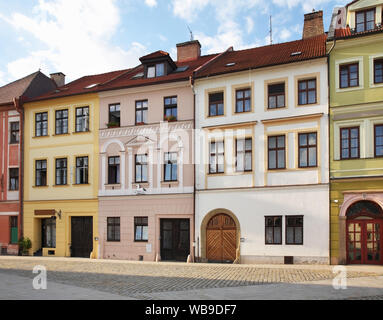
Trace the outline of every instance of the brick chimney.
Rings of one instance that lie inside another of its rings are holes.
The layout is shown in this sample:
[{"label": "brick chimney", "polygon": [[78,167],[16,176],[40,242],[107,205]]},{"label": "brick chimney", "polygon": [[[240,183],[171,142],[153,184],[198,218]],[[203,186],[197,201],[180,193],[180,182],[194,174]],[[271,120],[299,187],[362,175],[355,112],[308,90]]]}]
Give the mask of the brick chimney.
[{"label": "brick chimney", "polygon": [[65,79],[66,75],[61,72],[57,72],[59,73],[54,73],[50,74],[51,79],[56,83],[57,87],[60,87],[65,85]]},{"label": "brick chimney", "polygon": [[179,62],[190,61],[198,59],[201,55],[201,45],[199,41],[198,40],[195,40],[186,42],[178,44],[177,45],[177,61]]},{"label": "brick chimney", "polygon": [[304,39],[324,34],[323,13],[323,11],[317,11],[313,10],[313,12],[308,14],[305,14],[304,17],[303,40]]}]

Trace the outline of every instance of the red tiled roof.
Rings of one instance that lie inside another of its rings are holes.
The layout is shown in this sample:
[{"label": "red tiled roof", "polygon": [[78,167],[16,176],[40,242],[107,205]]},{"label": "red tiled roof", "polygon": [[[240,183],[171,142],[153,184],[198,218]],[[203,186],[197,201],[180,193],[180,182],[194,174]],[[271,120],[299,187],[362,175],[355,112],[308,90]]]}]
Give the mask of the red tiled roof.
[{"label": "red tiled roof", "polygon": [[381,26],[381,27],[370,30],[365,31],[361,32],[352,32],[350,28],[348,27],[340,29],[336,29],[335,32],[335,38],[338,39],[343,39],[347,38],[363,36],[371,34],[383,32],[383,26]]},{"label": "red tiled roof", "polygon": [[0,104],[3,104],[12,102],[14,98],[19,98],[27,89],[33,80],[37,75],[40,72],[38,71],[25,77],[21,79],[15,81],[4,86],[0,87]]},{"label": "red tiled roof", "polygon": [[99,91],[99,86],[104,83],[108,82],[125,73],[129,73],[132,69],[125,69],[127,70],[122,70],[100,74],[94,75],[85,76],[56,89],[55,90],[43,95],[33,99],[29,99],[28,101],[36,101],[64,97],[74,95],[92,93]]},{"label": "red tiled roof", "polygon": [[165,57],[169,57],[169,53],[160,50],[158,51],[157,51],[147,55],[140,58],[140,61],[148,60],[152,59]]},{"label": "red tiled roof", "polygon": [[133,79],[134,76],[144,72],[144,68],[142,65],[138,67],[133,71],[129,73],[122,75],[114,80],[110,82],[99,87],[99,91],[103,91],[117,89],[142,86],[159,84],[163,83],[188,80],[193,74],[194,70],[206,63],[218,55],[216,54],[202,56],[195,60],[191,61],[179,62],[174,62],[178,68],[183,67],[189,67],[185,70],[180,72],[173,72],[167,75],[159,77],[151,78],[139,78]]},{"label": "red tiled roof", "polygon": [[209,65],[196,73],[196,78],[204,77],[259,68],[276,65],[297,62],[326,56],[326,40],[327,36],[324,33],[323,35],[295,41],[255,48],[237,51],[228,51],[214,61],[208,64]]}]

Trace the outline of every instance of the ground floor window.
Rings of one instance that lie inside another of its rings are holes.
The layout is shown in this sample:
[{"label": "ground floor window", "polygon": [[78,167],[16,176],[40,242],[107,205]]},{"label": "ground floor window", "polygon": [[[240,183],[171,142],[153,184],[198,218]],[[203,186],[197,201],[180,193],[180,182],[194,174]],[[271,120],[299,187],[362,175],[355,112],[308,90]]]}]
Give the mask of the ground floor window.
[{"label": "ground floor window", "polygon": [[265,217],[265,244],[282,244],[282,216],[267,216],[269,217]]},{"label": "ground floor window", "polygon": [[119,242],[120,240],[120,218],[118,217],[109,217],[111,218],[107,218],[107,241],[110,242]]},{"label": "ground floor window", "polygon": [[148,241],[148,217],[135,217],[134,222],[135,236],[135,240],[136,242],[140,242],[140,241],[144,242]]},{"label": "ground floor window", "polygon": [[303,216],[287,216],[286,219],[286,244],[291,245],[302,245],[303,243]]},{"label": "ground floor window", "polygon": [[42,225],[42,247],[45,248],[55,248],[56,246],[56,217],[48,219],[43,219],[41,223]]}]

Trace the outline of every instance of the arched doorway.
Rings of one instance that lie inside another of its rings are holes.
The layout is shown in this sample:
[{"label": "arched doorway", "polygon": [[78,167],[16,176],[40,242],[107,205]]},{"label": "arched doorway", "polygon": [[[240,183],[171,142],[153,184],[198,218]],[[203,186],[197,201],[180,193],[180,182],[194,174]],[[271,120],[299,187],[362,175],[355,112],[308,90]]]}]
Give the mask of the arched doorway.
[{"label": "arched doorway", "polygon": [[383,234],[383,211],[377,203],[370,201],[359,201],[350,206],[347,210],[346,216],[347,216],[346,230],[347,236],[346,246],[347,250],[347,264],[383,264],[382,238]]},{"label": "arched doorway", "polygon": [[237,238],[237,229],[236,224],[233,218],[226,214],[217,214],[210,219],[207,225],[206,232],[206,257],[209,262],[233,262],[236,260]]}]

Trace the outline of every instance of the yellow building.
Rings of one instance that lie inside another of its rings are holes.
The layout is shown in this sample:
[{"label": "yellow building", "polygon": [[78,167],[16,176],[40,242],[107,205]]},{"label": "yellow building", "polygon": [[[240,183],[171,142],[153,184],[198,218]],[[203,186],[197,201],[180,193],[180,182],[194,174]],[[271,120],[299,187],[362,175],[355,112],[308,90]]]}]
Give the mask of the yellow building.
[{"label": "yellow building", "polygon": [[56,90],[24,104],[25,114],[24,177],[24,236],[32,239],[32,248],[29,254],[48,256],[97,258],[99,249],[98,238],[98,199],[99,145],[98,140],[99,118],[99,100],[97,92],[103,82],[111,79],[122,72],[116,72],[94,76],[84,77],[64,86],[65,79],[63,74],[55,74],[56,82],[63,84]]},{"label": "yellow building", "polygon": [[352,2],[344,8],[335,8],[329,34],[327,47],[330,57],[329,61],[330,79],[330,145],[331,233],[331,264],[383,264],[383,120],[383,37],[382,18],[383,0],[360,0]]}]

